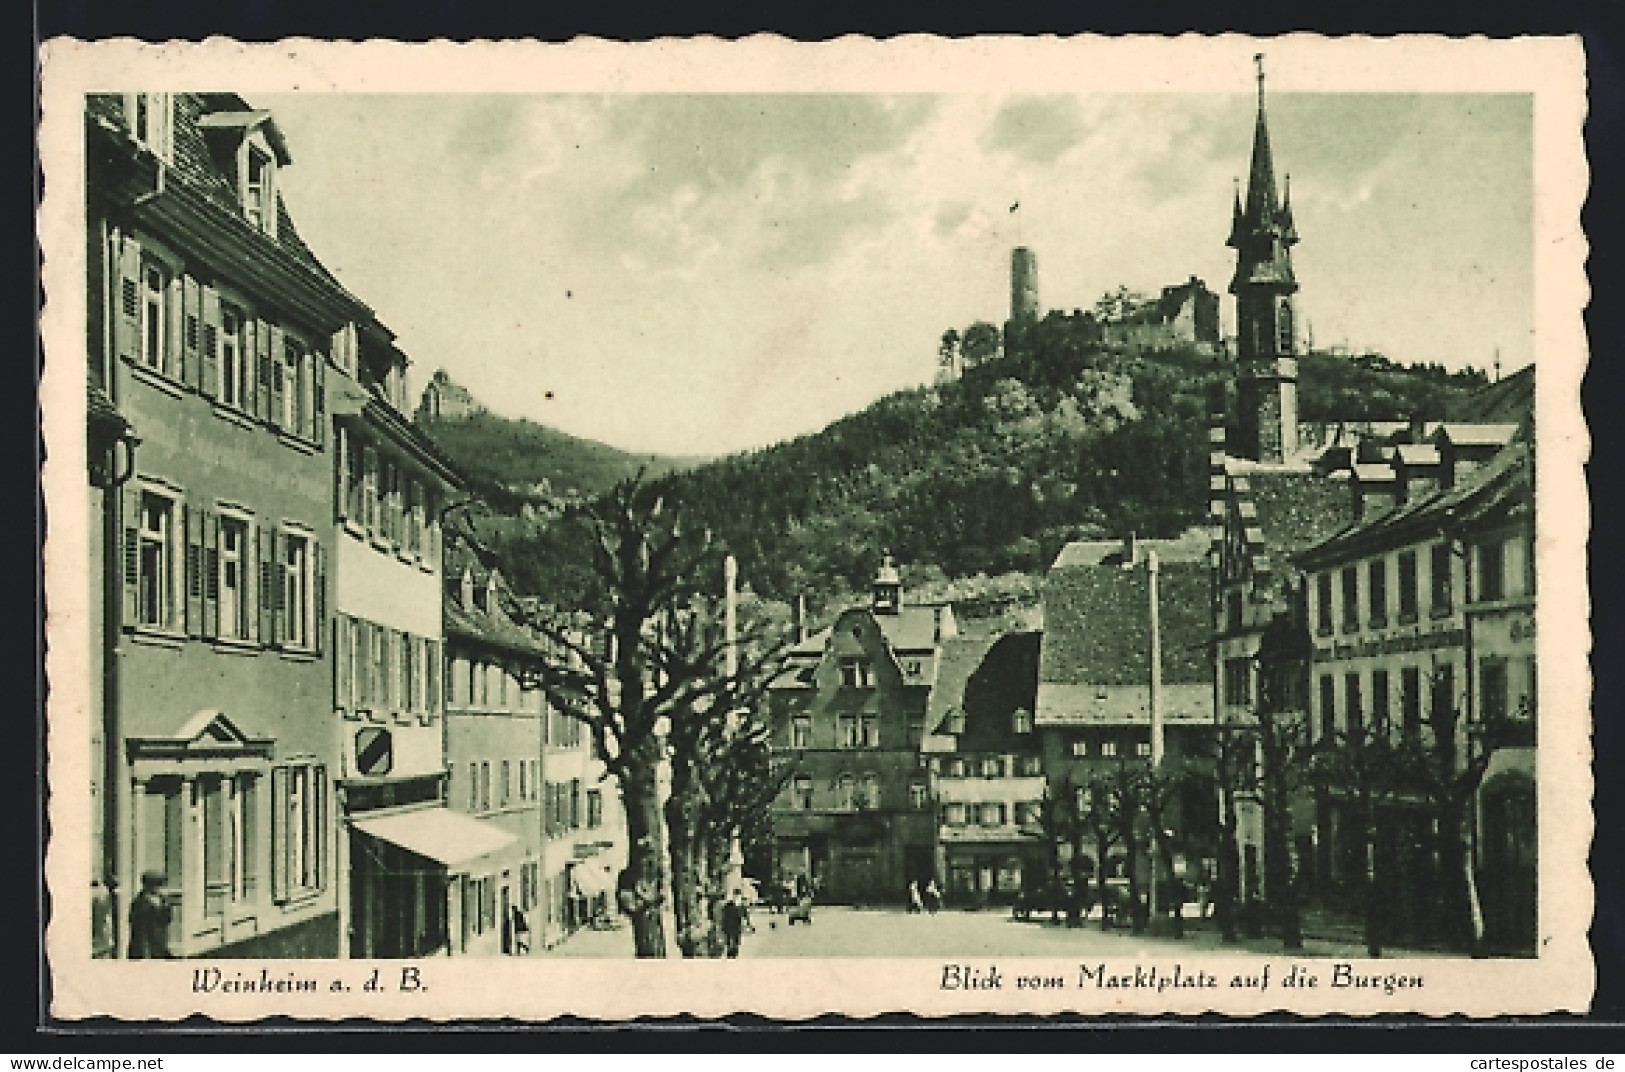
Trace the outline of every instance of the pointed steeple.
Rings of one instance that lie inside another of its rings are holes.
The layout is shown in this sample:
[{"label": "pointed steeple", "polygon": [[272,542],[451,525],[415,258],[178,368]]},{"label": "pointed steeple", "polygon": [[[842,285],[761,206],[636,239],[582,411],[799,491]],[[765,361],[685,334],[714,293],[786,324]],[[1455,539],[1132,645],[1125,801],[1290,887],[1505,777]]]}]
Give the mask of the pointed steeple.
[{"label": "pointed steeple", "polygon": [[1238,198],[1227,245],[1237,252],[1236,268],[1228,290],[1236,297],[1237,370],[1242,454],[1259,461],[1280,462],[1296,450],[1296,370],[1297,336],[1293,296],[1298,289],[1289,250],[1298,240],[1291,213],[1289,179],[1285,185],[1285,200],[1278,194],[1267,119],[1263,55],[1255,55],[1257,87],[1256,121],[1245,201]]},{"label": "pointed steeple", "polygon": [[1289,201],[1284,205],[1278,193],[1268,129],[1262,54],[1256,54],[1257,106],[1254,137],[1245,202],[1233,219],[1231,234],[1226,244],[1238,251],[1237,271],[1230,288],[1232,293],[1238,293],[1237,286],[1248,282],[1273,283],[1295,288],[1288,248],[1299,240],[1292,223]]},{"label": "pointed steeple", "polygon": [[1254,56],[1257,72],[1257,110],[1245,215],[1256,225],[1273,219],[1279,208],[1267,122],[1265,98],[1265,78],[1261,53]]}]

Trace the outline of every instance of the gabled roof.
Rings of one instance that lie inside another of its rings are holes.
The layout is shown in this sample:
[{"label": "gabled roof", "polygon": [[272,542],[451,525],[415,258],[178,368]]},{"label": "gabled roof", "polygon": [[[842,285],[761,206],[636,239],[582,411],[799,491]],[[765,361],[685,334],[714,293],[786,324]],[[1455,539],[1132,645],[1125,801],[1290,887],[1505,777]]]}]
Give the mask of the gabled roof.
[{"label": "gabled roof", "polygon": [[938,606],[903,605],[896,614],[872,613],[886,639],[895,651],[930,651],[938,643]]},{"label": "gabled roof", "polygon": [[1317,568],[1377,550],[1396,547],[1491,518],[1494,514],[1520,512],[1532,509],[1532,459],[1529,445],[1518,443],[1506,447],[1482,467],[1465,474],[1454,487],[1436,491],[1372,518],[1358,521],[1299,553],[1296,561],[1305,568]]},{"label": "gabled roof", "polygon": [[1338,530],[1352,517],[1351,494],[1345,480],[1335,480],[1307,471],[1255,471],[1248,473],[1246,493],[1256,510],[1256,525],[1262,532],[1264,544],[1270,553],[1280,559]]},{"label": "gabled roof", "polygon": [[[1147,571],[1143,565],[1127,568],[1111,564],[1072,564],[1091,557],[1092,552],[1071,554],[1064,550],[1044,585],[1045,631],[1038,675],[1042,683],[1104,686],[1141,685],[1148,681],[1150,662],[1149,592]],[[1167,684],[1212,682],[1208,654],[1211,630],[1211,578],[1205,546],[1197,557],[1176,557],[1160,562],[1159,599],[1163,683]]]},{"label": "gabled roof", "polygon": [[963,707],[966,684],[998,638],[997,634],[990,633],[964,634],[942,641],[935,684],[929,701],[927,716],[927,732],[936,732],[944,720],[954,711]]}]

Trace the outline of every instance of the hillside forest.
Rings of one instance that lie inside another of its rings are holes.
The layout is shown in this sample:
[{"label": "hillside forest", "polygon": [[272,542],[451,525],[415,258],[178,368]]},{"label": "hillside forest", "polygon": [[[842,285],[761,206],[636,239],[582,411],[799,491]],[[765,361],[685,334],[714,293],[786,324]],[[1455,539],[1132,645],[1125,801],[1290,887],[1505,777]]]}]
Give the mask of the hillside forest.
[{"label": "hillside forest", "polygon": [[[1233,372],[1226,358],[1195,347],[1149,350],[1104,343],[1093,314],[1055,312],[1009,336],[982,322],[944,336],[943,347],[960,347],[966,368],[957,380],[895,392],[813,434],[694,466],[645,473],[663,482],[693,523],[708,527],[739,560],[740,574],[758,598],[782,604],[805,595],[815,615],[844,606],[864,590],[884,550],[896,556],[912,596],[994,605],[1030,601],[1042,573],[1066,541],[1124,536],[1172,537],[1203,521],[1207,499],[1207,436],[1212,412],[1232,412]],[[1488,379],[1475,370],[1451,374],[1441,366],[1399,366],[1376,354],[1353,358],[1311,353],[1300,359],[1300,415],[1304,421],[1441,419]],[[565,505],[539,520],[507,516],[500,501],[482,525],[518,589],[558,604],[579,606],[589,572],[568,520],[576,507]],[[519,460],[499,427],[436,425],[426,427],[442,448],[486,485],[521,482],[502,471]],[[522,482],[539,477],[531,459]]]}]

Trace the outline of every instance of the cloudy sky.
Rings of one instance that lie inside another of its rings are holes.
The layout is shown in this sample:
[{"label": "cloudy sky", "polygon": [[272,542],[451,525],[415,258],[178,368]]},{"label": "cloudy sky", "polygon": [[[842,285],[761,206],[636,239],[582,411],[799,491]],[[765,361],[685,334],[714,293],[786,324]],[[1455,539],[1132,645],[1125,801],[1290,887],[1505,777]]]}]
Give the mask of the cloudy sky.
[{"label": "cloudy sky", "polygon": [[[1254,102],[1250,95],[930,96],[422,96],[304,94],[253,98],[276,113],[295,160],[279,180],[299,230],[327,265],[395,330],[414,361],[414,388],[441,366],[491,408],[632,450],[711,454],[755,447],[818,428],[892,390],[930,380],[943,330],[1007,316],[1009,248],[1021,242],[1036,250],[1044,308],[1085,308],[1118,283],[1148,292],[1197,274],[1222,293],[1233,261],[1225,247],[1234,177],[1246,175]],[[1521,95],[1273,94],[1268,102],[1277,173],[1291,173],[1301,310],[1318,342],[1376,348],[1399,360],[1488,367],[1497,348],[1508,371],[1532,360],[1532,98]]]}]

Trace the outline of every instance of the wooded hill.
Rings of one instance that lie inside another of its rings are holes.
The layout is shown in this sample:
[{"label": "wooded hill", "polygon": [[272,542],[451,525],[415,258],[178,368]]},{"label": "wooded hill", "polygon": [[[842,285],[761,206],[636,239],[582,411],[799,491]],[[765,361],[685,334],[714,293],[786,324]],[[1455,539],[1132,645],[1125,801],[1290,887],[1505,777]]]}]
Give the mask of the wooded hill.
[{"label": "wooded hill", "polygon": [[[806,592],[815,606],[840,605],[865,589],[884,548],[896,555],[910,590],[1020,592],[1069,540],[1123,536],[1171,537],[1204,520],[1207,504],[1207,432],[1212,408],[1233,391],[1231,369],[1222,359],[1192,348],[1147,352],[1102,344],[1093,317],[1054,313],[956,381],[894,393],[816,433],[669,474],[667,482],[695,522],[709,527],[739,557],[741,574],[763,598],[786,601]],[[1383,360],[1310,355],[1300,362],[1300,404],[1303,420],[1442,418],[1484,381],[1482,374],[1396,367]],[[583,574],[578,552],[552,528],[499,526],[494,533],[517,587],[566,603]],[[512,482],[505,455],[468,456],[469,438],[435,438],[461,465]],[[526,481],[543,475],[547,463],[533,456],[523,460]]]},{"label": "wooded hill", "polygon": [[476,492],[501,511],[515,511],[522,502],[595,496],[643,469],[651,479],[708,459],[628,453],[600,442],[580,438],[528,420],[503,418],[487,411],[456,418],[418,418],[419,427],[457,464]]}]

